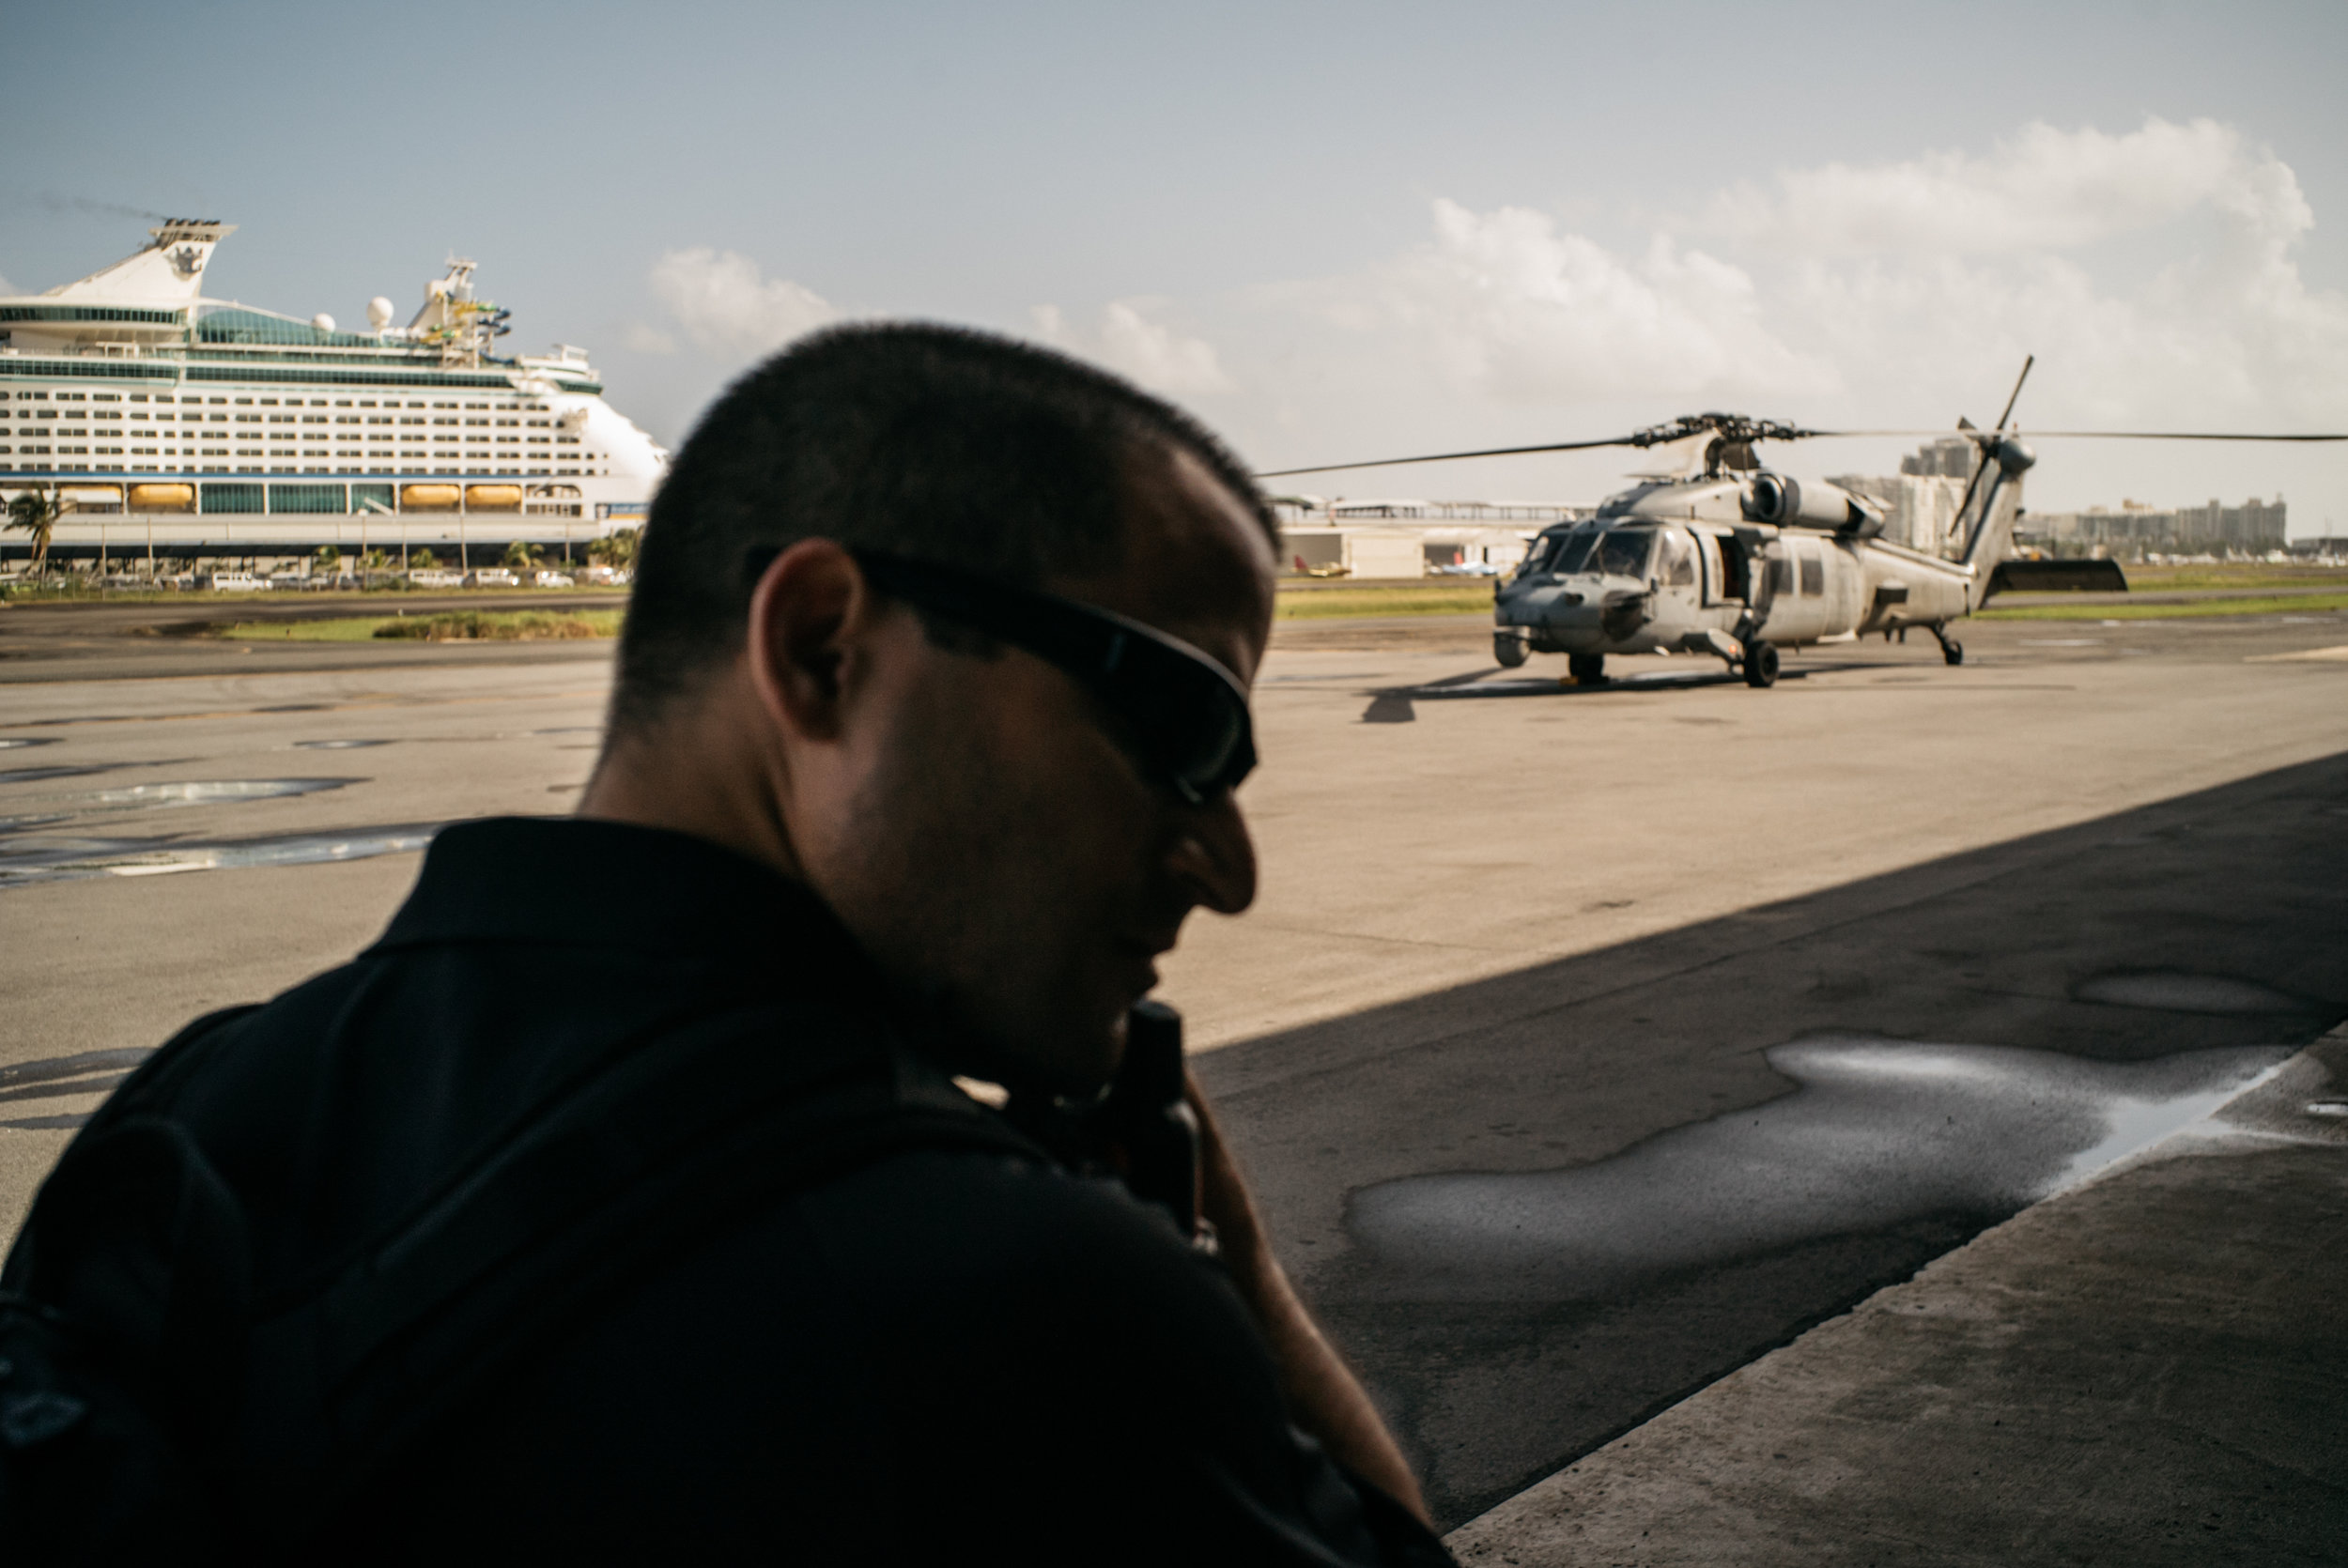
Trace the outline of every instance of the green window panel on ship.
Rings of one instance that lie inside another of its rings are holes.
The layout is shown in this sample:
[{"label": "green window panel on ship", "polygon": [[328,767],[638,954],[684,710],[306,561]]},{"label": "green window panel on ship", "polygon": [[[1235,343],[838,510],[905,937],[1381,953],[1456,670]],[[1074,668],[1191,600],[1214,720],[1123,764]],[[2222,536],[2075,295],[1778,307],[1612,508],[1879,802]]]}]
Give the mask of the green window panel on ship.
[{"label": "green window panel on ship", "polygon": [[181,317],[175,310],[92,306],[0,306],[0,323],[23,322],[118,322],[166,325],[178,325]]},{"label": "green window panel on ship", "polygon": [[104,360],[87,361],[48,361],[26,359],[0,358],[0,377],[38,378],[65,377],[102,377],[112,379],[178,379],[178,366],[166,364],[143,365]]},{"label": "green window panel on ship", "polygon": [[224,513],[262,513],[265,505],[265,485],[254,483],[207,483],[200,489],[200,511],[205,514]]},{"label": "green window panel on ship", "polygon": [[363,391],[387,386],[427,386],[477,387],[503,392],[512,390],[512,383],[503,376],[412,373],[360,376],[330,371],[262,368],[194,366],[187,371],[190,381],[270,383],[328,384]]},{"label": "green window panel on ship", "polygon": [[272,514],[341,514],[348,510],[346,488],[342,484],[273,484],[269,486],[268,510]]},{"label": "green window panel on ship", "polygon": [[202,343],[317,347],[378,347],[379,340],[368,334],[323,331],[304,321],[243,308],[212,309],[198,319],[196,337]]}]

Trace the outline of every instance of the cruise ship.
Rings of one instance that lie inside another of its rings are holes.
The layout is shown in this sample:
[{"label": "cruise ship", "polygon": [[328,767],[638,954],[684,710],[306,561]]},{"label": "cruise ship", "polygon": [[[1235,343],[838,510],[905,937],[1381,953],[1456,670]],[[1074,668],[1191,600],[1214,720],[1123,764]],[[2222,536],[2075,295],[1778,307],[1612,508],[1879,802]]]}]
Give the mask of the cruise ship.
[{"label": "cruise ship", "polygon": [[[0,501],[38,489],[60,502],[51,555],[188,562],[301,558],[331,545],[343,553],[434,551],[446,561],[493,562],[517,539],[567,553],[608,532],[641,526],[669,454],[609,404],[585,351],[558,344],[548,356],[502,356],[493,350],[510,314],[474,293],[472,260],[452,260],[405,327],[387,298],[370,301],[366,331],[341,331],[328,315],[301,319],[203,295],[215,249],[235,226],[212,221],[171,220],[151,230],[149,245],[101,271],[39,295],[0,298]],[[21,560],[31,546],[23,532],[0,533],[0,554]]]}]

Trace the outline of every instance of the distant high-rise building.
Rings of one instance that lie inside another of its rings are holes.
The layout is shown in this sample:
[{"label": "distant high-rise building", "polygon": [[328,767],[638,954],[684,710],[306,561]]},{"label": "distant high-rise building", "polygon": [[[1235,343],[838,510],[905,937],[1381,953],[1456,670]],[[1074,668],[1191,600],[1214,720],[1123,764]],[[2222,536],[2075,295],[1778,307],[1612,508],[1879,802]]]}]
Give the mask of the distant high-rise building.
[{"label": "distant high-rise building", "polygon": [[1948,477],[1963,481],[1970,479],[1978,458],[1978,449],[1971,439],[1962,437],[1949,437],[1934,440],[1900,461],[1900,471],[1902,475]]},{"label": "distant high-rise building", "polygon": [[2062,555],[2101,554],[2123,560],[2155,554],[2261,555],[2286,547],[2287,519],[2284,499],[2278,496],[2270,503],[2253,498],[2235,507],[2214,499],[2204,506],[2162,509],[2125,500],[2117,511],[2099,507],[2070,513],[2030,512],[2022,520],[2018,536]]},{"label": "distant high-rise building", "polygon": [[1873,502],[1882,510],[1886,521],[1882,536],[1888,542],[1928,554],[1954,559],[1964,543],[1955,527],[1967,483],[1965,476],[1905,471],[1893,476],[1831,475],[1829,482]]}]

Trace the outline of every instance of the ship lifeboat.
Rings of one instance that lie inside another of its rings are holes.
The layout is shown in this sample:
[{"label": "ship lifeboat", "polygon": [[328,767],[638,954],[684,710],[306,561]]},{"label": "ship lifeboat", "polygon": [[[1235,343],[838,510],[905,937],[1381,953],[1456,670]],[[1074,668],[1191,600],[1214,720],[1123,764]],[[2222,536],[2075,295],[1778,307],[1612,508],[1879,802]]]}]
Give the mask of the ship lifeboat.
[{"label": "ship lifeboat", "polygon": [[459,485],[440,484],[411,484],[401,486],[399,508],[404,512],[441,512],[456,510],[460,504],[461,491]]},{"label": "ship lifeboat", "polygon": [[522,487],[517,484],[473,484],[466,487],[465,505],[468,512],[514,512],[521,510]]},{"label": "ship lifeboat", "polygon": [[144,483],[129,486],[129,510],[141,513],[190,513],[195,510],[195,487],[191,484]]},{"label": "ship lifeboat", "polygon": [[87,514],[119,513],[122,509],[123,490],[119,484],[70,484],[59,487],[58,503],[67,510]]}]

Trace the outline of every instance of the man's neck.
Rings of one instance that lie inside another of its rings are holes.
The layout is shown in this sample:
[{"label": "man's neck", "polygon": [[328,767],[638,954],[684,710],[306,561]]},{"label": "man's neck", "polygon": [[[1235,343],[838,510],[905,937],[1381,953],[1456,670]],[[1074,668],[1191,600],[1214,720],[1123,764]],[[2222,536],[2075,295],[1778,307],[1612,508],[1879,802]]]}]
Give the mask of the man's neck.
[{"label": "man's neck", "polygon": [[747,732],[705,702],[646,726],[615,730],[607,737],[604,750],[575,810],[579,817],[665,829],[703,838],[768,866],[798,882],[806,879],[765,768],[749,748]]}]

